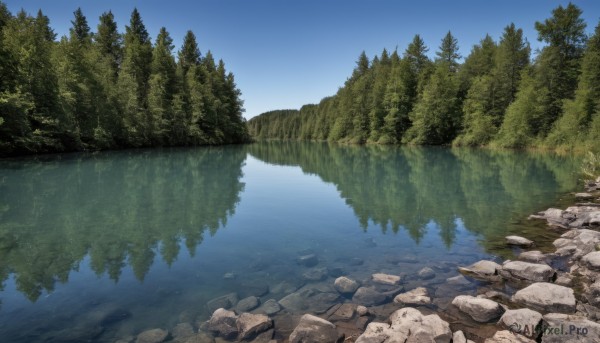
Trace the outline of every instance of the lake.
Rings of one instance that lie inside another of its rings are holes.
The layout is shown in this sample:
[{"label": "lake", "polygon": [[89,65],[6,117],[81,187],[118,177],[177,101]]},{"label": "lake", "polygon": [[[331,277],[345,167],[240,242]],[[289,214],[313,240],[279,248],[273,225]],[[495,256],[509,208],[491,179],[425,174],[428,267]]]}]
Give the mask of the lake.
[{"label": "lake", "polygon": [[[179,323],[189,323],[196,327],[209,318],[216,298],[232,293],[239,299],[257,295],[262,304],[271,298],[278,301],[300,289],[315,289],[332,297],[305,303],[305,308],[288,307],[273,316],[322,312],[334,302],[349,301],[328,290],[337,276],[344,275],[367,284],[373,272],[403,275],[406,290],[423,285],[433,294],[447,292],[446,278],[458,275],[456,268],[483,259],[512,258],[518,251],[505,246],[504,236],[515,233],[533,239],[541,250],[551,251],[551,243],[558,235],[543,224],[526,220],[529,214],[572,201],[572,193],[581,185],[578,177],[579,159],[544,153],[415,147],[342,146],[319,143],[272,142],[238,146],[126,151],[56,155],[0,160],[0,336],[3,342],[61,342],[78,341],[113,342],[151,328],[171,329]],[[425,267],[430,267],[434,276],[423,278],[417,274]]]}]

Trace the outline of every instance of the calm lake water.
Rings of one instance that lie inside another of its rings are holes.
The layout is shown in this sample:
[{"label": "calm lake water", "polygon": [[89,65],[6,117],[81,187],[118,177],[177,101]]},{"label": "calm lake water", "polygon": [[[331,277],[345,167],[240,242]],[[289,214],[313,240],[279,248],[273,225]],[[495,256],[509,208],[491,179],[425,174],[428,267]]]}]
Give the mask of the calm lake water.
[{"label": "calm lake water", "polygon": [[[240,299],[249,295],[278,300],[304,285],[331,285],[338,274],[366,281],[374,271],[405,275],[408,288],[424,284],[432,290],[457,274],[456,267],[484,259],[510,258],[517,252],[506,248],[502,237],[516,233],[533,239],[545,250],[558,234],[525,219],[530,214],[571,199],[568,193],[578,189],[578,160],[549,154],[434,148],[388,147],[351,147],[312,143],[261,143],[248,146],[131,151],[60,155],[0,161],[0,332],[2,342],[51,342],[84,341],[109,342],[151,328],[171,329],[179,322],[197,323],[210,317],[207,301],[235,291]],[[297,264],[299,255],[316,254],[319,263],[314,268]],[[415,274],[426,265],[436,271],[436,277],[423,282]],[[306,272],[327,269],[321,277]]]}]

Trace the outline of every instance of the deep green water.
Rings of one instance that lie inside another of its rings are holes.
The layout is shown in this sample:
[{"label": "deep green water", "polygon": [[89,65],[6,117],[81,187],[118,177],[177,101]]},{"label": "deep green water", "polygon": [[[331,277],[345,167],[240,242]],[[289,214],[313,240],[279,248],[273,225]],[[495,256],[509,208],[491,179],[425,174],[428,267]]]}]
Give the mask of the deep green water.
[{"label": "deep green water", "polygon": [[[469,264],[483,258],[511,258],[516,251],[505,248],[503,236],[517,233],[533,239],[545,250],[557,235],[543,225],[525,220],[529,214],[572,199],[567,193],[577,190],[579,160],[542,153],[411,147],[361,147],[308,143],[260,143],[246,146],[112,152],[60,155],[0,161],[0,335],[6,342],[55,342],[81,338],[104,343],[154,327],[169,329],[181,321],[206,320],[210,314],[205,305],[209,299],[235,291],[242,297],[252,288],[268,286],[271,291],[260,298],[278,300],[287,294],[284,285],[300,286],[309,283],[303,276],[307,269],[295,263],[299,253],[315,252],[320,265],[362,281],[376,271],[404,275],[414,287],[422,282],[413,277],[423,266],[437,267],[437,278],[426,282],[433,290],[448,277],[457,275],[456,266]],[[333,284],[332,273],[322,283]],[[222,277],[233,272],[234,278]]]}]

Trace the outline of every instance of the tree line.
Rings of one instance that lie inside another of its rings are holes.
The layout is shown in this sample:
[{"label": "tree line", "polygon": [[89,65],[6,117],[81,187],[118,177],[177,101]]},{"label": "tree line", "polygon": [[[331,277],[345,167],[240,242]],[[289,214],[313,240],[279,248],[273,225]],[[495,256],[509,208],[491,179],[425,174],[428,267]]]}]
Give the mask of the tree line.
[{"label": "tree line", "polygon": [[600,23],[590,37],[585,34],[586,24],[581,17],[582,12],[575,4],[554,8],[550,18],[534,24],[540,41],[545,43],[532,61],[530,46],[521,29],[512,24],[506,26],[498,42],[488,35],[475,45],[462,63],[457,39],[449,31],[442,40],[433,60],[427,56],[429,49],[421,37],[417,34],[402,55],[396,50],[390,53],[385,49],[371,61],[363,51],[352,74],[334,96],[324,98],[316,105],[305,105],[299,110],[286,110],[267,112],[248,121],[249,132],[257,139],[325,140],[348,143],[359,143],[474,146],[489,146],[507,148],[541,147],[564,150],[577,149],[600,149],[598,142],[600,135]]},{"label": "tree line", "polygon": [[92,32],[80,8],[75,11],[69,34],[58,41],[47,17],[39,10],[35,18],[22,10],[13,16],[0,1],[0,155],[105,149],[128,147],[171,146],[240,143],[249,139],[243,114],[243,103],[232,73],[226,71],[223,60],[215,61],[210,51],[201,55],[194,32],[188,31],[175,59],[173,40],[164,26],[153,43],[138,11],[134,9],[125,33],[120,33],[111,10],[100,15],[96,32]]}]

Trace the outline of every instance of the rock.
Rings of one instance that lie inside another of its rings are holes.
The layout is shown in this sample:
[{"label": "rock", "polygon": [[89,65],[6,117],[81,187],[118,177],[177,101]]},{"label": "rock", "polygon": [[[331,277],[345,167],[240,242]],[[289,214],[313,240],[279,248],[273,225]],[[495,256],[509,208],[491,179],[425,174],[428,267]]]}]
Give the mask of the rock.
[{"label": "rock", "polygon": [[521,335],[515,334],[507,330],[497,331],[494,336],[485,340],[485,343],[537,343],[533,340],[531,340]]},{"label": "rock", "polygon": [[334,288],[340,293],[344,295],[349,295],[354,294],[354,292],[358,289],[359,285],[356,281],[346,277],[342,276],[337,278],[334,282]]},{"label": "rock", "polygon": [[239,297],[245,298],[250,296],[261,297],[267,295],[270,291],[270,287],[266,282],[259,280],[253,280],[242,283],[239,288]]},{"label": "rock", "polygon": [[469,280],[462,275],[456,275],[458,276],[451,277],[446,279],[446,284],[449,285],[456,287],[460,289],[467,288],[471,286],[472,284]]},{"label": "rock", "polygon": [[376,283],[388,285],[396,285],[400,284],[401,277],[400,276],[381,273],[374,273],[376,274],[372,274],[372,279],[374,283]]},{"label": "rock", "polygon": [[551,267],[545,264],[537,264],[519,261],[506,261],[498,272],[503,278],[525,280],[536,282],[547,282],[552,281],[556,273]]},{"label": "rock", "polygon": [[519,236],[512,235],[510,236],[506,236],[505,238],[507,242],[507,244],[512,245],[514,245],[522,247],[530,247],[532,246],[534,242],[526,238]]},{"label": "rock", "polygon": [[575,196],[576,198],[583,199],[593,199],[594,197],[595,196],[591,194],[586,192],[581,192],[583,193],[576,193]]},{"label": "rock", "polygon": [[357,257],[353,257],[355,258],[352,258],[348,261],[348,265],[353,266],[358,266],[363,265],[364,261],[363,259]]},{"label": "rock", "polygon": [[540,213],[543,213],[543,218],[545,218],[548,222],[548,224],[562,226],[569,222],[563,218],[564,211],[560,209],[552,208],[550,208],[545,211]]},{"label": "rock", "polygon": [[273,326],[272,320],[268,316],[261,314],[257,314],[243,313],[237,318],[236,323],[237,331],[239,332],[238,339],[241,340],[248,339],[258,334],[267,330]]},{"label": "rock", "polygon": [[428,295],[427,289],[423,287],[418,287],[408,292],[397,295],[394,299],[394,303],[400,303],[410,305],[422,305],[431,303],[431,299]]},{"label": "rock", "polygon": [[258,308],[256,312],[263,313],[269,316],[273,315],[277,313],[281,310],[281,308],[277,301],[273,299],[269,299]]},{"label": "rock", "polygon": [[572,286],[573,282],[573,280],[570,274],[562,274],[557,277],[554,283],[562,286],[568,287]]},{"label": "rock", "polygon": [[305,279],[309,281],[319,281],[323,280],[327,277],[328,273],[328,271],[326,267],[322,267],[320,268],[313,268],[307,271],[302,274],[304,278]]},{"label": "rock", "polygon": [[466,337],[465,337],[464,333],[460,330],[455,332],[454,331],[452,338],[452,343],[467,343]]},{"label": "rock", "polygon": [[141,333],[137,336],[136,343],[160,343],[164,341],[168,335],[168,331],[167,331],[160,329],[150,329],[152,330],[147,330]]},{"label": "rock", "polygon": [[[544,325],[546,329],[542,337],[542,343],[572,343],[579,342],[583,343],[600,341],[600,324],[589,320],[583,317],[556,313],[550,313],[543,316]],[[549,330],[553,330],[553,334],[550,334]]]},{"label": "rock", "polygon": [[475,278],[480,279],[491,281],[496,281],[500,278],[497,275],[497,270],[501,269],[501,266],[493,261],[481,260],[467,267],[460,267],[458,268],[460,272],[467,275]]},{"label": "rock", "polygon": [[235,308],[235,312],[239,314],[250,311],[258,307],[260,303],[260,301],[257,297],[253,296],[251,296],[244,299],[240,300],[237,304]]},{"label": "rock", "polygon": [[503,314],[504,308],[495,301],[466,295],[459,295],[452,300],[452,305],[458,307],[460,311],[464,312],[477,322],[486,323],[498,318]]},{"label": "rock", "polygon": [[426,342],[449,343],[453,336],[448,323],[442,320],[438,315],[434,314],[423,316],[418,310],[408,307],[395,311],[389,318],[391,324],[374,322],[369,324],[364,332],[356,341],[356,343],[397,342]]},{"label": "rock", "polygon": [[219,308],[229,309],[237,303],[238,299],[237,293],[230,293],[223,296],[216,298],[213,299],[207,302],[207,307],[210,312],[213,312]]},{"label": "rock", "polygon": [[536,263],[546,263],[548,259],[547,256],[540,251],[535,250],[533,251],[526,251],[521,253],[518,257],[519,260],[523,260],[527,262]]},{"label": "rock", "polygon": [[418,273],[419,278],[426,280],[434,278],[436,275],[436,273],[432,269],[428,267],[423,267]]},{"label": "rock", "polygon": [[315,316],[309,314],[305,314],[301,318],[299,323],[290,335],[289,340],[290,343],[334,343],[343,342],[345,336],[338,334],[335,325],[330,322]]},{"label": "rock", "polygon": [[356,305],[349,303],[345,303],[338,307],[337,309],[328,319],[333,322],[340,321],[347,321],[353,318],[355,313],[356,307]]},{"label": "rock", "polygon": [[554,312],[571,313],[576,310],[576,301],[573,290],[569,288],[549,283],[535,283],[527,287],[516,292],[512,297],[512,301],[525,304],[528,307],[544,312]]},{"label": "rock", "polygon": [[369,313],[367,307],[360,305],[358,307],[357,305],[356,311],[359,316],[364,316],[368,314]]},{"label": "rock", "polygon": [[306,267],[312,267],[318,264],[318,259],[316,255],[314,254],[306,254],[308,255],[303,255],[298,257],[297,259],[297,263]]},{"label": "rock", "polygon": [[378,292],[374,288],[370,287],[360,287],[354,294],[353,298],[353,302],[366,306],[374,306],[383,304],[389,300],[389,296],[383,293]]},{"label": "rock", "polygon": [[499,321],[498,324],[514,333],[522,334],[531,338],[535,338],[538,336],[533,334],[534,330],[532,332],[531,328],[536,328],[542,319],[542,315],[538,312],[525,308],[520,309],[512,310],[507,310],[502,316]]},{"label": "rock", "polygon": [[340,298],[337,293],[323,292],[315,288],[304,288],[279,300],[279,304],[284,308],[293,313],[299,313],[312,312],[317,314],[326,312],[330,308],[337,303]]},{"label": "rock", "polygon": [[215,339],[210,335],[204,332],[199,332],[198,334],[182,339],[178,339],[172,342],[173,343],[215,343]]},{"label": "rock", "polygon": [[171,332],[173,337],[176,338],[183,338],[195,335],[193,326],[189,323],[179,323],[173,328]]},{"label": "rock", "polygon": [[222,308],[218,308],[212,315],[208,322],[207,329],[227,339],[235,338],[238,334],[237,323],[237,317],[233,311],[229,311]]},{"label": "rock", "polygon": [[599,271],[600,271],[600,251],[596,251],[588,253],[584,257],[583,255],[582,261],[585,265],[588,268],[592,270]]}]

